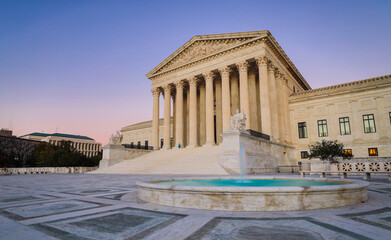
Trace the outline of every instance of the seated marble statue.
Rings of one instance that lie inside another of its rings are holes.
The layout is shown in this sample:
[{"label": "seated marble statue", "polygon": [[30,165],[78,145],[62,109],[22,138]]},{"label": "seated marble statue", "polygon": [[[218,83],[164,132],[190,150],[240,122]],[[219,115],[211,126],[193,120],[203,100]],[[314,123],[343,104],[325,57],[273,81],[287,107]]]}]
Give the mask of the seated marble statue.
[{"label": "seated marble statue", "polygon": [[122,138],[123,137],[119,131],[116,131],[116,133],[111,135],[110,141],[109,142],[110,144],[114,144],[118,145],[121,144]]},{"label": "seated marble statue", "polygon": [[235,114],[231,117],[230,128],[232,130],[246,130],[246,115],[243,111],[239,113],[239,110],[237,109]]}]

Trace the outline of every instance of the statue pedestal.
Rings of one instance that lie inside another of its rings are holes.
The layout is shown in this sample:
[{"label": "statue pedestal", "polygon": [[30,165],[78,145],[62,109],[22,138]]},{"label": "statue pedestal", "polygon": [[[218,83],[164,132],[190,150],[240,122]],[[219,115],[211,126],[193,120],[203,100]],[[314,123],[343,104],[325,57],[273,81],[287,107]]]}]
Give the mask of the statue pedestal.
[{"label": "statue pedestal", "polygon": [[240,147],[244,147],[244,162],[245,174],[273,173],[278,170],[278,165],[296,165],[294,157],[294,148],[291,146],[279,143],[250,135],[247,131],[236,129],[232,130],[228,130],[223,133],[223,143],[224,151],[222,155],[220,155],[220,165],[229,173],[233,175],[240,174],[241,164],[240,153]]},{"label": "statue pedestal", "polygon": [[103,147],[103,157],[101,161],[99,163],[99,168],[105,168],[118,163],[124,160],[128,157],[128,153],[122,145],[118,144],[113,144],[109,143]]}]

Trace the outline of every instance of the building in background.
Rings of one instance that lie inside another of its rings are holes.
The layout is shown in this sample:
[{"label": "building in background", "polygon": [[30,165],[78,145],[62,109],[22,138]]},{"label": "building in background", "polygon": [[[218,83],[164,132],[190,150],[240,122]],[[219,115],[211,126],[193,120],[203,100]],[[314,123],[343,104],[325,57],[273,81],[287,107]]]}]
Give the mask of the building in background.
[{"label": "building in background", "polygon": [[83,154],[88,157],[92,157],[98,155],[102,148],[101,143],[96,142],[95,140],[89,137],[85,136],[57,133],[52,134],[35,132],[20,137],[20,138],[39,141],[47,142],[54,145],[59,145],[61,141],[70,141],[72,147]]},{"label": "building in background", "polygon": [[3,136],[12,137],[12,130],[7,129],[3,128],[0,130],[0,136]]}]

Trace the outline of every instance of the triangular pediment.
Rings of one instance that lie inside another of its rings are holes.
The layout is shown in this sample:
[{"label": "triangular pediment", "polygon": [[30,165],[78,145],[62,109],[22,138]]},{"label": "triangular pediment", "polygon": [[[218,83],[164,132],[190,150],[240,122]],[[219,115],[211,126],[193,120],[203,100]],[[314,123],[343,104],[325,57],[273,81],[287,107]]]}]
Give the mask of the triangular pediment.
[{"label": "triangular pediment", "polygon": [[258,31],[254,32],[231,33],[227,34],[217,34],[209,35],[195,36],[156,67],[147,74],[147,77],[151,77],[158,74],[193,62],[206,57],[237,47],[250,41],[262,37],[267,36],[268,31]]}]

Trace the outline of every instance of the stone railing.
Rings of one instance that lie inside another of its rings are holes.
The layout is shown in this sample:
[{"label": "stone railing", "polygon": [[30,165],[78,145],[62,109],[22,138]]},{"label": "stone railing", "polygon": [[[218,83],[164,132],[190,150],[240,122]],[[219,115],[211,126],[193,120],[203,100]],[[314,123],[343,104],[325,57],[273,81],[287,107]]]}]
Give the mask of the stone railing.
[{"label": "stone railing", "polygon": [[99,168],[97,167],[34,167],[30,168],[1,168],[0,171],[0,175],[13,174],[40,174],[59,173],[84,173],[93,171]]},{"label": "stone railing", "polygon": [[[378,157],[380,158],[356,158],[349,160],[342,160],[337,163],[333,163],[317,161],[311,161],[303,163],[303,171],[333,171],[356,172],[391,172],[391,158],[384,158]],[[354,173],[350,174],[354,176]]]}]

